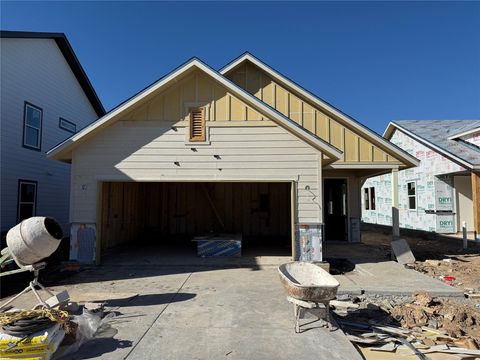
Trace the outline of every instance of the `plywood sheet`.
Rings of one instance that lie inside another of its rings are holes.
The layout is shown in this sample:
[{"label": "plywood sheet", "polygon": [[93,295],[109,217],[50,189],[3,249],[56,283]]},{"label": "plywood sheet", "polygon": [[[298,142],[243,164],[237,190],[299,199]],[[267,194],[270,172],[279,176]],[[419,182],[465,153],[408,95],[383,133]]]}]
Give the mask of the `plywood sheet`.
[{"label": "plywood sheet", "polygon": [[398,263],[402,264],[402,265],[415,263],[416,260],[406,240],[402,239],[397,239],[399,240],[393,240],[391,243],[392,249]]}]

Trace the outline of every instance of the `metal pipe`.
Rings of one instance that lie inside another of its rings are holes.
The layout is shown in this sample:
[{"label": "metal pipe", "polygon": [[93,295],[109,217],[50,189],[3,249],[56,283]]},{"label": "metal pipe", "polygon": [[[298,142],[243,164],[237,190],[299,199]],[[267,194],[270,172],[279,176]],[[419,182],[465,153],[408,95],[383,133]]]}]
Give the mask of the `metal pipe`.
[{"label": "metal pipe", "polygon": [[463,238],[463,249],[467,249],[468,247],[467,229],[466,222],[464,221],[462,222]]}]

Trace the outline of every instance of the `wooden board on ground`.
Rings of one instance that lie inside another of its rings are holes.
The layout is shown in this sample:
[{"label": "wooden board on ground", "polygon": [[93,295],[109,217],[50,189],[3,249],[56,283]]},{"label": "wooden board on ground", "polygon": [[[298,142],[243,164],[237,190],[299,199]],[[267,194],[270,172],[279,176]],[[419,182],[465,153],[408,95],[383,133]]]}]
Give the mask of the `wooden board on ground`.
[{"label": "wooden board on ground", "polygon": [[406,240],[402,239],[397,239],[399,240],[394,240],[391,242],[391,246],[394,254],[397,260],[397,262],[403,265],[408,264],[415,263],[415,258]]},{"label": "wooden board on ground", "polygon": [[[418,356],[413,354],[411,350],[400,346],[397,350],[392,352],[382,351],[375,351],[371,348],[367,346],[356,346],[359,350],[366,360],[393,360],[397,359],[408,360],[419,360]],[[466,355],[458,354],[452,354],[437,352],[433,353],[428,353],[427,356],[430,360],[457,360],[464,359],[475,360],[480,358]]]}]

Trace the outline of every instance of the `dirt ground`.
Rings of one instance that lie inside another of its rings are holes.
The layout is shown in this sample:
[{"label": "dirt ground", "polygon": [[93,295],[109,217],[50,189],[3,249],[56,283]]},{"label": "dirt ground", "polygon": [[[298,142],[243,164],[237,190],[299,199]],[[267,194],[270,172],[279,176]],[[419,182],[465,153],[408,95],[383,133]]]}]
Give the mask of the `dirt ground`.
[{"label": "dirt ground", "polygon": [[[458,288],[465,290],[466,293],[476,294],[480,297],[480,244],[469,241],[467,250],[462,249],[462,239],[457,237],[439,236],[404,236],[400,236],[408,242],[417,261],[414,267],[414,269],[427,275],[444,281],[449,284]],[[390,248],[391,235],[385,232],[364,231],[362,234],[362,241],[365,245],[384,250],[387,257],[391,251]],[[480,299],[472,295],[471,300],[480,304]],[[446,280],[443,276],[447,276]]]},{"label": "dirt ground", "polygon": [[[416,270],[432,277],[443,279],[446,275],[447,282],[456,287],[464,290],[472,298],[470,299],[480,304],[480,254],[467,254],[465,255],[452,255],[441,260],[428,259],[423,262],[419,262],[415,264],[415,270]],[[452,278],[448,278],[450,275]]]}]

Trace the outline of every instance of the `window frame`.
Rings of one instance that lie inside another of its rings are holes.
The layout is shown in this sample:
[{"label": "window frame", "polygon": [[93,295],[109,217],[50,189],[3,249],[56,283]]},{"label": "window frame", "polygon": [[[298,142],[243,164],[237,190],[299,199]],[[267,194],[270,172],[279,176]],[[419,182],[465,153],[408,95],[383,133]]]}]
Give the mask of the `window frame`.
[{"label": "window frame", "polygon": [[370,208],[370,210],[371,210],[375,211],[376,209],[375,189],[375,188],[376,187],[370,187],[369,190]]},{"label": "window frame", "polygon": [[17,198],[17,223],[21,222],[20,217],[20,206],[23,204],[30,204],[30,202],[22,202],[21,199],[21,192],[22,184],[33,185],[35,186],[34,199],[33,204],[32,202],[33,208],[33,212],[32,216],[35,216],[37,212],[38,187],[38,181],[22,179],[18,179]]},{"label": "window frame", "polygon": [[[68,132],[72,134],[76,134],[77,132],[77,128],[76,123],[73,122],[61,117],[59,117],[59,128]],[[68,123],[70,125],[74,125],[72,126],[76,129],[73,131],[63,126],[62,127],[62,122]]]},{"label": "window frame", "polygon": [[[42,139],[43,117],[43,109],[29,102],[25,101],[24,103],[23,126],[23,130],[22,147],[37,151],[41,151],[42,143]],[[31,125],[28,125],[26,119],[27,121],[26,115],[27,117],[27,107],[29,107],[39,111],[40,113],[40,126],[41,127],[37,128]],[[38,147],[31,145],[26,143],[26,130],[27,126],[31,128],[35,129],[39,131],[38,140]]]},{"label": "window frame", "polygon": [[[407,206],[409,211],[416,211],[417,209],[417,200],[416,185],[416,181],[409,181],[406,183],[407,189]],[[412,195],[409,194],[409,187],[408,189],[409,184],[414,184],[414,194]],[[411,208],[410,205],[410,198],[412,198],[413,197],[415,201],[415,208]]]},{"label": "window frame", "polygon": [[[197,107],[189,107],[189,125],[188,142],[191,143],[203,143],[207,142],[207,138],[206,117],[206,111],[205,107],[199,106],[195,106]],[[201,111],[202,117],[202,124],[203,132],[202,130],[203,136],[201,137],[193,137],[192,132],[193,134],[193,112],[195,111]]]},{"label": "window frame", "polygon": [[364,209],[366,210],[370,210],[370,199],[369,188],[367,187],[368,188],[364,188]]},{"label": "window frame", "polygon": [[375,211],[376,209],[375,191],[375,187],[368,187],[364,188],[363,196],[364,200],[364,210],[371,211]]}]

